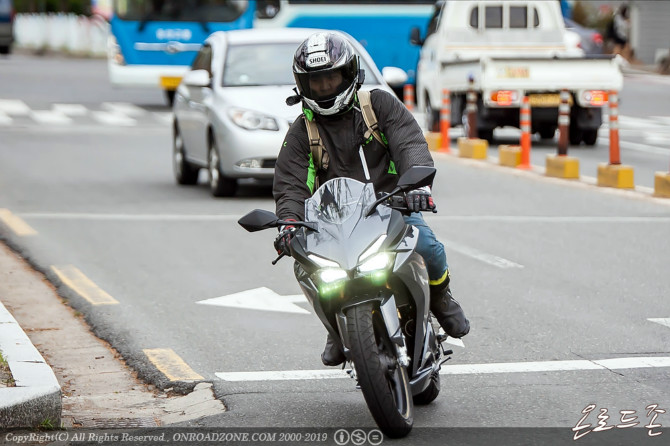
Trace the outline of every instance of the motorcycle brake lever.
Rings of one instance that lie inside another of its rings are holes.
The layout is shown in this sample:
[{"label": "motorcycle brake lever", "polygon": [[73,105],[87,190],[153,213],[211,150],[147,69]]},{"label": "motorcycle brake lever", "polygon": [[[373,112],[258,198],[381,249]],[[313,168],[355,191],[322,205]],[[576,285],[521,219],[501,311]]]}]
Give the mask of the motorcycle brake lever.
[{"label": "motorcycle brake lever", "polygon": [[272,265],[276,265],[276,264],[280,259],[286,255],[283,251],[276,259],[272,261]]}]

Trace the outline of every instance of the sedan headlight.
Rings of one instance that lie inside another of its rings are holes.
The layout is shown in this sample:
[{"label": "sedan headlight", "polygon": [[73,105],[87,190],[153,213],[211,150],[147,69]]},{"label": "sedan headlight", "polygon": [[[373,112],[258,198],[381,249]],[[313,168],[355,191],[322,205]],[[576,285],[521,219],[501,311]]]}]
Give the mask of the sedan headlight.
[{"label": "sedan headlight", "polygon": [[263,130],[278,131],[279,129],[277,121],[272,117],[255,111],[240,109],[229,109],[229,115],[232,121],[238,126],[248,130]]}]

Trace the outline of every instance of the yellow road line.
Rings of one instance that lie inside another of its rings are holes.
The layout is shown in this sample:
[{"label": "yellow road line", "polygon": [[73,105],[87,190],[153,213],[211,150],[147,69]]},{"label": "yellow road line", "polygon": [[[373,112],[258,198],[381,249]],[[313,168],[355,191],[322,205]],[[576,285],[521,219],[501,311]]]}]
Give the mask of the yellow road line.
[{"label": "yellow road line", "polygon": [[71,265],[67,265],[62,267],[52,266],[50,267],[57,275],[62,282],[89,302],[94,305],[109,305],[120,303],[110,295],[100,288],[77,268]]},{"label": "yellow road line", "polygon": [[152,363],[171,381],[184,381],[203,380],[204,378],[198,374],[192,369],[171,349],[144,349],[143,351]]},{"label": "yellow road line", "polygon": [[16,235],[21,236],[28,236],[35,235],[38,233],[34,229],[27,224],[24,220],[17,216],[7,209],[0,208],[0,221],[4,222]]}]

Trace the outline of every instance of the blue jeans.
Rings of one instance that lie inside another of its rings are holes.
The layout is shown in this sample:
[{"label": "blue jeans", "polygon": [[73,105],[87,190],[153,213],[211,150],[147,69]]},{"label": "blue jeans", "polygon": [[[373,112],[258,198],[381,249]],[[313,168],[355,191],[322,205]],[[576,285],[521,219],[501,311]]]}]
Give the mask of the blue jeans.
[{"label": "blue jeans", "polygon": [[448,266],[443,244],[437,240],[435,235],[432,230],[426,223],[421,213],[414,213],[404,217],[406,224],[415,226],[419,228],[419,234],[416,251],[423,257],[426,264],[430,285],[439,285],[447,279],[448,275]]}]

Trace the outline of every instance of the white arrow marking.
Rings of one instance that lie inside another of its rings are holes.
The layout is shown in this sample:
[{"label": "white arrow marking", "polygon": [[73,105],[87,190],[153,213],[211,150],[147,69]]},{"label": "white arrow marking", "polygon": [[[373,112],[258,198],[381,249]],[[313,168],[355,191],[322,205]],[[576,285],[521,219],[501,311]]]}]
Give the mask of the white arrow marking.
[{"label": "white arrow marking", "polygon": [[648,320],[665,326],[670,327],[670,318],[649,318]]},{"label": "white arrow marking", "polygon": [[302,295],[280,296],[272,290],[265,287],[249,290],[225,296],[195,302],[199,304],[230,307],[254,310],[281,312],[304,314],[310,314],[310,312],[296,305],[297,302],[305,302],[306,298]]}]

